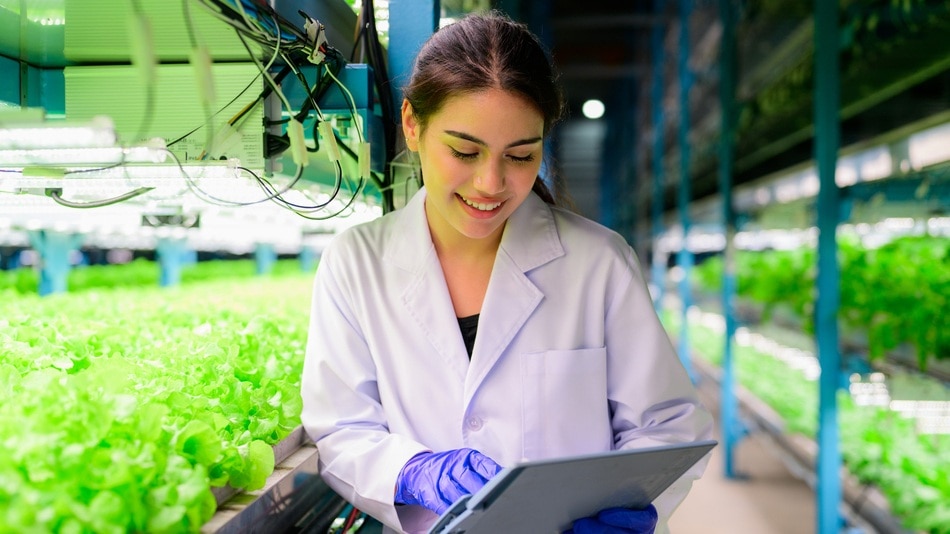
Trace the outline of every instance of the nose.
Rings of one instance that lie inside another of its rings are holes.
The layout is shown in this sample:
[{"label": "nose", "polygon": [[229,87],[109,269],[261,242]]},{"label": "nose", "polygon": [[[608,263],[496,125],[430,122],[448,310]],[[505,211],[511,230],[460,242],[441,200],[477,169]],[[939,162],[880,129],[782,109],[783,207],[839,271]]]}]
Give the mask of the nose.
[{"label": "nose", "polygon": [[488,161],[476,176],[474,182],[475,189],[480,193],[489,196],[493,196],[499,194],[505,190],[505,182],[504,169],[501,163]]}]

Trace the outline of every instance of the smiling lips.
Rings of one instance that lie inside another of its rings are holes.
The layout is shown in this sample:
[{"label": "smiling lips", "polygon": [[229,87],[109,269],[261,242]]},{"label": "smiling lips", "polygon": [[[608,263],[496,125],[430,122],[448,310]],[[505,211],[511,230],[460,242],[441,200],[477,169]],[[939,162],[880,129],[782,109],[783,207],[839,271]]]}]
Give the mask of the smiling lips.
[{"label": "smiling lips", "polygon": [[468,199],[460,195],[458,195],[461,200],[467,205],[480,211],[488,212],[493,211],[503,204],[503,202],[483,203],[475,202]]}]

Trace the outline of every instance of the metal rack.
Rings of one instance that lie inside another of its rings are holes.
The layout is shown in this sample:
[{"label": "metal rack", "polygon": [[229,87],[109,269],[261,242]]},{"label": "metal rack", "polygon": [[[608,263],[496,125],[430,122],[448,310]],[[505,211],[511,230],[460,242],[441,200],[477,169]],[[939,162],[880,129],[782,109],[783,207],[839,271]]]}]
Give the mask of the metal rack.
[{"label": "metal rack", "polygon": [[[677,147],[665,147],[667,115],[688,120],[690,101],[681,97],[676,113],[664,109],[672,99],[661,97],[672,84],[663,86],[663,56],[691,54],[689,39],[663,45],[661,27],[654,42],[653,104],[653,151],[652,172],[642,169],[652,179],[641,187],[640,203],[648,206],[653,218],[641,217],[639,243],[651,243],[653,267],[652,287],[657,303],[662,303],[668,259],[675,255],[681,278],[679,294],[686,310],[692,303],[689,280],[693,258],[687,245],[699,232],[720,236],[715,252],[724,252],[726,268],[722,297],[726,327],[723,367],[719,377],[725,476],[734,477],[734,448],[748,429],[742,425],[732,353],[732,342],[738,323],[735,312],[735,237],[739,231],[752,232],[780,223],[793,227],[812,226],[818,249],[816,343],[822,368],[819,419],[820,428],[814,472],[818,515],[816,531],[822,534],[839,532],[839,505],[848,492],[837,477],[842,463],[838,440],[836,393],[839,387],[838,276],[836,230],[841,222],[853,216],[866,217],[874,211],[863,207],[875,196],[920,209],[947,208],[947,182],[937,167],[950,159],[939,143],[932,143],[925,162],[911,144],[922,146],[927,135],[942,135],[947,110],[927,116],[878,117],[881,107],[931,79],[944,79],[949,68],[934,51],[901,65],[899,76],[891,80],[881,73],[868,85],[843,87],[843,81],[857,75],[853,64],[843,65],[839,56],[840,20],[853,21],[876,13],[869,3],[855,2],[841,19],[837,2],[798,3],[807,11],[805,19],[775,31],[771,49],[781,53],[751,54],[751,42],[736,42],[740,31],[763,31],[740,23],[739,4],[731,0],[720,0],[717,25],[721,30],[717,103],[706,90],[706,108],[719,107],[720,130],[710,138],[697,137],[706,131],[693,123],[690,135],[680,135]],[[795,121],[772,122],[773,129],[749,136],[748,116],[750,103],[786,77],[805,69],[812,84],[803,88]],[[678,87],[689,87],[695,80],[709,85],[711,78],[696,78],[695,70],[679,69]],[[932,33],[948,21],[936,16],[907,31]],[[679,4],[677,25],[682,29],[694,13],[691,1]],[[888,43],[889,62],[900,56],[900,48],[912,45],[898,36]],[[681,357],[691,353],[685,330],[679,341]],[[664,179],[678,158],[679,183]],[[852,35],[848,44],[858,46],[864,37]],[[875,129],[864,123],[880,119]],[[681,185],[692,180],[693,191]],[[784,12],[776,19],[788,21]],[[842,123],[850,127],[843,136]],[[690,156],[691,143],[697,156]]]},{"label": "metal rack", "polygon": [[318,455],[315,445],[306,437],[303,427],[299,427],[274,447],[275,468],[262,489],[246,492],[227,487],[211,488],[219,505],[215,514],[201,529],[201,533],[232,534],[255,532],[267,533],[292,532],[325,532],[330,523],[345,506],[345,501],[329,488],[318,475]]}]

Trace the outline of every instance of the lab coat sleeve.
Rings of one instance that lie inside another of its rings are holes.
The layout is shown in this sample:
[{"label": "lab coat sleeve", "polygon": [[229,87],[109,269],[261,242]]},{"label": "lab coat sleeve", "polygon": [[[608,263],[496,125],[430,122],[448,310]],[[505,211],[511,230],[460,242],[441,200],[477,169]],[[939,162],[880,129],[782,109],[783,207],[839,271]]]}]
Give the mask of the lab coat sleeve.
[{"label": "lab coat sleeve", "polygon": [[[712,435],[712,417],[699,400],[695,389],[655,312],[647,287],[632,249],[624,244],[621,248],[624,266],[615,274],[615,291],[609,292],[606,316],[606,339],[608,354],[608,392],[616,449],[639,448],[709,439]],[[673,512],[685,498],[694,480],[701,476],[708,461],[708,454],[654,502],[660,517],[656,533],[668,532],[667,521]]]},{"label": "lab coat sleeve", "polygon": [[394,502],[394,490],[397,476],[403,466],[412,457],[426,448],[408,437],[390,434],[377,387],[375,366],[352,305],[356,285],[341,283],[337,269],[347,265],[329,249],[324,254],[315,277],[309,334],[301,388],[303,404],[302,419],[304,427],[317,446],[321,475],[330,487],[356,507],[399,531],[403,530]]}]

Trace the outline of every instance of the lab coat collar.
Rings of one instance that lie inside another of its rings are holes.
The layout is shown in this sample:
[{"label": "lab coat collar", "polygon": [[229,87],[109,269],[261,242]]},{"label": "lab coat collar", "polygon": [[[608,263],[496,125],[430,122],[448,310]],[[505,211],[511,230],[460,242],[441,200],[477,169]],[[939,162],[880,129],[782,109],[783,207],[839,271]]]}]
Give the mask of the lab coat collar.
[{"label": "lab coat collar", "polygon": [[413,272],[418,272],[424,268],[427,263],[429,254],[434,254],[434,248],[428,228],[424,207],[424,203],[426,195],[425,188],[421,188],[409,201],[404,207],[394,212],[390,216],[395,217],[392,233],[388,237],[383,257],[385,261],[389,262],[400,268]]},{"label": "lab coat collar", "polygon": [[511,216],[505,228],[495,261],[488,289],[483,304],[470,367],[465,381],[464,402],[468,404],[483,381],[544,298],[544,293],[528,278],[528,272],[564,254],[551,209],[536,194],[530,194],[519,208]]},{"label": "lab coat collar", "polygon": [[564,254],[551,209],[540,197],[532,192],[511,216],[506,226],[500,246],[524,274],[528,272]]},{"label": "lab coat collar", "polygon": [[444,358],[452,372],[464,381],[463,402],[469,402],[480,384],[545,296],[529,278],[526,273],[564,254],[551,209],[536,195],[530,194],[510,218],[504,231],[481,312],[471,363],[467,356],[428,227],[424,207],[425,194],[422,188],[401,211],[394,212],[393,232],[387,241],[388,248],[384,255],[386,261],[409,272],[402,298],[408,313],[425,333],[431,344]]},{"label": "lab coat collar", "polygon": [[384,261],[407,272],[404,278],[405,284],[399,292],[407,314],[424,334],[435,351],[445,362],[447,367],[462,384],[468,371],[469,360],[438,258],[429,231],[424,208],[425,192],[424,187],[412,197],[407,205],[388,216],[394,217],[383,255]]}]

